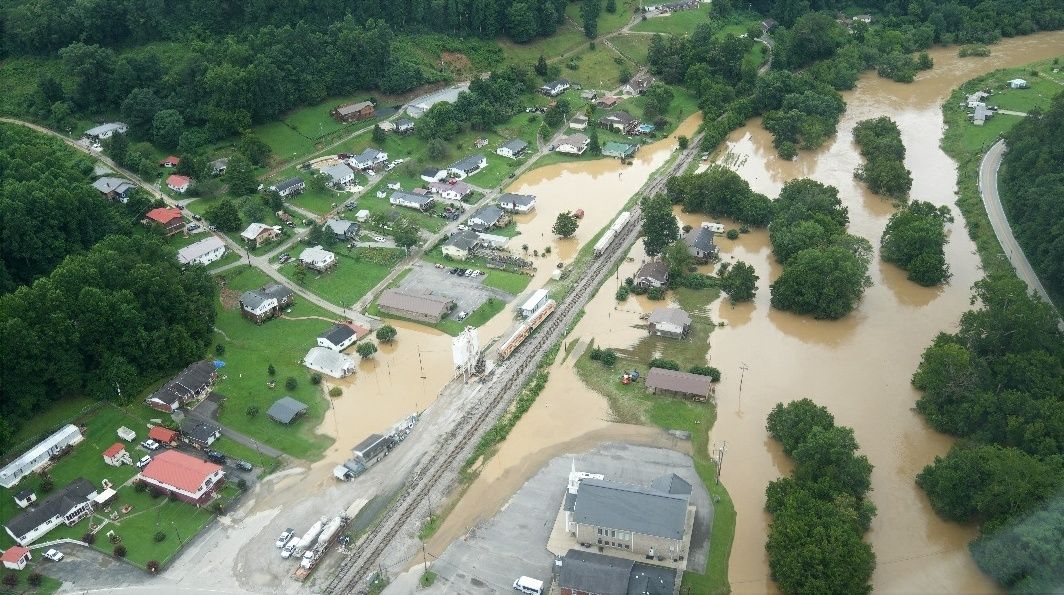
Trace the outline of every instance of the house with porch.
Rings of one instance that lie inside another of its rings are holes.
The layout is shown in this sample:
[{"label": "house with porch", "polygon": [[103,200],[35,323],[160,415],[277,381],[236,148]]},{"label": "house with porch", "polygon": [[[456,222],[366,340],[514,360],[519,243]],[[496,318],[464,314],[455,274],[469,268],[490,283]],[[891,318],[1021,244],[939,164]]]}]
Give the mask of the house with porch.
[{"label": "house with porch", "polygon": [[191,504],[199,506],[208,503],[224,482],[225,473],[221,466],[175,450],[167,450],[155,456],[152,460],[137,476],[137,480],[155,488],[167,495]]},{"label": "house with porch", "polygon": [[182,407],[207,395],[217,378],[217,369],[212,361],[202,360],[191,364],[156,391],[147,397],[145,403],[152,408],[170,413]]},{"label": "house with porch", "polygon": [[500,195],[496,201],[497,205],[504,210],[513,213],[525,214],[535,209],[536,201],[536,196],[510,193],[505,193]]},{"label": "house with porch", "polygon": [[512,139],[499,146],[496,150],[497,154],[511,159],[515,159],[525,153],[529,146],[527,142],[521,139]]},{"label": "house with porch", "polygon": [[72,526],[90,515],[93,509],[93,500],[97,495],[97,491],[87,479],[79,477],[67,485],[51,493],[33,507],[24,511],[13,517],[5,524],[5,530],[15,542],[24,547],[29,545],[61,524]]},{"label": "house with porch", "polygon": [[284,198],[300,194],[305,190],[305,182],[299,177],[291,177],[275,185],[269,187],[269,190],[275,192]]},{"label": "house with porch", "polygon": [[319,245],[305,249],[299,256],[299,263],[303,266],[319,272],[325,272],[332,269],[336,264],[336,256],[332,251],[325,250],[322,246]]},{"label": "house with porch", "polygon": [[148,211],[143,222],[148,225],[154,225],[160,227],[165,235],[168,237],[184,231],[185,227],[185,222],[181,210],[175,207],[158,207]]},{"label": "house with porch", "polygon": [[138,187],[128,180],[121,178],[104,176],[94,181],[92,185],[96,189],[107,199],[126,204],[131,193]]},{"label": "house with porch", "polygon": [[367,119],[372,117],[375,111],[373,103],[369,101],[363,101],[359,102],[340,105],[329,112],[333,118],[339,122],[344,123],[348,123]]},{"label": "house with porch", "polygon": [[582,133],[576,133],[571,135],[565,136],[559,139],[558,144],[554,147],[556,152],[575,155],[580,155],[587,150],[590,140],[588,136]]},{"label": "house with porch", "polygon": [[487,160],[485,156],[481,154],[473,154],[458,161],[448,167],[448,173],[454,177],[461,179],[473,174],[487,166]]},{"label": "house with porch", "polygon": [[257,248],[280,237],[282,230],[280,226],[270,226],[257,222],[252,223],[240,234],[242,238],[251,249]]},{"label": "house with porch", "polygon": [[225,254],[227,249],[225,244],[222,240],[215,236],[210,236],[205,238],[178,250],[177,257],[180,264],[185,265],[197,264],[206,265],[210,264],[222,258]]}]

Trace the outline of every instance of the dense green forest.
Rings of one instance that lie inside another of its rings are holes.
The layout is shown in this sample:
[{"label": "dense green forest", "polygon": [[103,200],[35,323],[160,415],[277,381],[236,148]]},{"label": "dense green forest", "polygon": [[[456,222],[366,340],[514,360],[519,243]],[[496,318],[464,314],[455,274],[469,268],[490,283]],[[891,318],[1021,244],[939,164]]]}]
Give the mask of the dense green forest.
[{"label": "dense green forest", "polygon": [[933,204],[921,201],[913,201],[900,209],[891,216],[881,237],[881,257],[907,271],[909,280],[925,286],[933,286],[944,282],[950,276],[949,267],[944,254],[944,246],[946,242],[945,224],[953,220],[948,207],[944,206],[936,208]]},{"label": "dense green forest", "polygon": [[904,166],[905,150],[898,125],[886,116],[858,122],[854,129],[853,136],[866,163],[856,169],[855,175],[859,180],[864,181],[872,192],[903,200],[907,197],[912,185],[911,172]]},{"label": "dense green forest", "polygon": [[809,179],[797,179],[785,184],[773,206],[774,214],[769,230],[774,255],[784,270],[771,286],[773,307],[821,319],[836,319],[846,315],[855,308],[871,281],[867,274],[871,256],[871,246],[866,239],[846,233],[848,209],[842,205],[837,189]]},{"label": "dense green forest", "polygon": [[67,255],[86,250],[108,234],[129,231],[130,221],[121,208],[100,198],[100,194],[89,184],[92,162],[58,140],[36,133],[25,127],[0,124],[0,254],[0,293],[5,293],[48,273]]},{"label": "dense green forest", "polygon": [[1003,162],[1000,187],[1003,201],[1011,226],[1027,257],[1048,290],[1058,295],[1064,295],[1064,143],[1064,92],[1055,97],[1047,113],[1032,113],[1011,129],[1006,138],[1008,149]]},{"label": "dense green forest", "polygon": [[870,477],[872,466],[864,455],[857,455],[858,446],[851,428],[835,425],[832,413],[808,398],[784,404],[777,404],[767,417],[767,428],[771,436],[782,444],[783,451],[794,460],[794,475],[773,481],[766,490],[766,508],[772,515],[766,547],[772,576],[782,592],[787,594],[810,593],[849,595],[871,592],[870,578],[875,567],[875,555],[863,537],[876,513],[874,505],[865,497],[871,488]]},{"label": "dense green forest", "polygon": [[1051,306],[1027,294],[1026,284],[1014,277],[990,277],[975,283],[974,301],[979,307],[963,314],[957,333],[939,335],[924,353],[911,382],[923,393],[916,406],[933,428],[965,439],[943,457],[938,457],[916,478],[939,514],[954,521],[979,523],[982,534],[970,547],[981,569],[1014,592],[1048,592],[1058,587],[1064,568],[1064,514],[1060,505],[1064,497],[1064,357],[1064,337]]},{"label": "dense green forest", "polygon": [[748,182],[733,170],[720,166],[714,165],[699,173],[689,173],[669,178],[666,183],[666,194],[674,204],[680,204],[684,212],[706,213],[711,215],[732,218],[744,224],[760,227],[767,226],[773,215],[773,203],[767,196],[753,191]]}]

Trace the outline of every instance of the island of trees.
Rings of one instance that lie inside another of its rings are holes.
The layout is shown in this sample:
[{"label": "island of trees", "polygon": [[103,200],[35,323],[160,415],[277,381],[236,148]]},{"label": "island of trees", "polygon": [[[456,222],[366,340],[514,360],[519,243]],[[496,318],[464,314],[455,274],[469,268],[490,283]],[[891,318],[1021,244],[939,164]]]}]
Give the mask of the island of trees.
[{"label": "island of trees", "polygon": [[948,207],[944,206],[936,207],[929,202],[913,201],[892,215],[886,226],[881,239],[881,256],[885,261],[895,264],[908,272],[908,279],[924,286],[931,286],[943,283],[949,276],[949,267],[945,260],[944,247],[946,241],[945,224],[953,220]]},{"label": "island of trees", "polygon": [[912,185],[911,172],[904,166],[905,149],[897,124],[887,116],[860,121],[854,128],[853,136],[866,163],[855,171],[855,177],[864,182],[872,192],[902,200],[907,197]]},{"label": "island of trees", "polygon": [[1047,289],[1056,296],[1064,295],[1064,204],[1064,193],[1064,147],[1060,146],[1064,134],[1064,92],[1056,95],[1050,107],[1044,114],[1034,111],[1015,126],[1006,136],[1008,151],[1005,155],[1001,172],[1000,184],[1001,196],[1011,226],[1027,257]]},{"label": "island of trees", "polygon": [[786,404],[777,404],[768,416],[767,428],[771,436],[782,444],[783,451],[794,460],[794,475],[773,481],[766,490],[766,508],[773,516],[766,545],[772,576],[784,594],[807,593],[858,594],[871,592],[870,578],[875,567],[875,557],[870,545],[862,540],[875,514],[875,506],[865,497],[871,488],[870,477],[872,466],[864,455],[857,455],[858,446],[851,428],[835,425],[832,414],[808,398]]},{"label": "island of trees", "polygon": [[940,516],[957,522],[978,524],[982,534],[969,547],[979,567],[1010,591],[1018,593],[1050,592],[1059,587],[1064,571],[1064,426],[1064,336],[1058,328],[1056,315],[1049,305],[1028,295],[1025,283],[1011,276],[986,278],[975,284],[974,302],[980,306],[962,315],[958,332],[940,334],[926,350],[911,382],[923,393],[916,406],[934,429],[965,439],[943,457],[938,457],[918,475],[917,481]]}]

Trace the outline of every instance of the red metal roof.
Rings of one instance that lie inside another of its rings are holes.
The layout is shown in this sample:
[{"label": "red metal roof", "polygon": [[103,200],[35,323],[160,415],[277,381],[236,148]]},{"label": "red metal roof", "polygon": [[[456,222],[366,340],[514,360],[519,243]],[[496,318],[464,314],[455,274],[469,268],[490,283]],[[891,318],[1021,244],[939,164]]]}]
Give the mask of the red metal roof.
[{"label": "red metal roof", "polygon": [[167,186],[174,186],[178,187],[186,185],[190,183],[190,177],[176,174],[172,174],[167,179]]},{"label": "red metal roof", "polygon": [[103,456],[107,458],[112,458],[125,449],[125,445],[121,443],[116,443],[103,452]]},{"label": "red metal roof", "polygon": [[222,469],[220,466],[174,450],[168,450],[156,456],[142,471],[141,476],[190,493],[196,493],[209,476]]},{"label": "red metal roof", "polygon": [[0,561],[4,562],[15,563],[19,562],[30,550],[27,548],[15,545],[3,552],[2,558],[0,556]]},{"label": "red metal roof", "polygon": [[179,165],[181,161],[179,157],[171,155],[167,157],[159,163],[164,165],[168,165],[175,166]]},{"label": "red metal roof", "polygon": [[159,442],[170,443],[177,439],[178,435],[178,432],[162,426],[153,426],[149,429],[148,437]]},{"label": "red metal roof", "polygon": [[180,218],[182,215],[180,209],[172,207],[160,207],[150,210],[146,215],[147,218],[165,225],[175,218]]},{"label": "red metal roof", "polygon": [[356,336],[356,340],[359,340],[365,336],[371,331],[368,329],[352,322],[344,323],[355,332]]}]

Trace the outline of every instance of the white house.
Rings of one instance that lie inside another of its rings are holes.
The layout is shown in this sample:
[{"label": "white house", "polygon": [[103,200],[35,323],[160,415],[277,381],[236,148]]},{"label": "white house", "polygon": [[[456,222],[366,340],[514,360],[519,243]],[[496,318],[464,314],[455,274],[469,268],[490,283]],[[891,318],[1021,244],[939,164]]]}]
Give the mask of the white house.
[{"label": "white house", "polygon": [[5,525],[5,530],[19,545],[27,546],[61,524],[72,526],[92,513],[93,500],[97,495],[95,488],[88,480],[79,477],[39,502],[36,507],[27,510],[10,519]]},{"label": "white house", "polygon": [[586,116],[582,115],[577,115],[572,117],[569,121],[568,126],[573,129],[578,130],[585,130],[588,125],[588,120]]},{"label": "white house", "polygon": [[0,559],[3,563],[4,568],[15,570],[23,570],[32,558],[30,550],[21,546],[14,546],[4,551]]},{"label": "white house", "polygon": [[1025,79],[1017,78],[1008,81],[1008,84],[1011,89],[1025,89],[1029,87],[1028,83]]},{"label": "white house", "polygon": [[226,246],[222,240],[214,236],[211,236],[183,248],[179,250],[177,255],[179,262],[183,265],[198,264],[207,265],[220,259],[226,254]]},{"label": "white house", "polygon": [[508,224],[511,220],[510,216],[496,205],[488,205],[478,210],[467,221],[470,226],[479,231],[483,231],[495,227],[502,227]]},{"label": "white house", "polygon": [[317,345],[326,348],[336,351],[342,351],[367,333],[368,330],[350,323],[337,323],[322,333],[317,336]]},{"label": "white house", "polygon": [[253,222],[239,235],[251,246],[256,248],[267,242],[275,239],[281,235],[282,229],[280,226],[271,226],[258,222]]},{"label": "white house", "polygon": [[343,187],[354,181],[354,172],[349,166],[344,163],[339,163],[322,169],[321,173],[328,178],[328,183],[335,187]]},{"label": "white house", "polygon": [[442,246],[442,253],[447,257],[454,260],[464,261],[480,242],[477,234],[470,230],[465,230],[452,235]]},{"label": "white house", "polygon": [[350,357],[326,347],[316,346],[309,350],[304,359],[304,365],[310,369],[335,378],[343,378],[355,372],[355,362]]},{"label": "white house", "polygon": [[507,211],[522,214],[527,213],[535,209],[536,199],[533,195],[528,195],[508,193],[504,193],[498,197],[497,202],[498,206]]},{"label": "white house", "polygon": [[388,161],[388,154],[371,147],[369,147],[359,154],[354,156],[349,159],[349,164],[357,169],[369,169],[376,165]]},{"label": "white house", "polygon": [[103,123],[86,131],[83,136],[88,139],[97,142],[112,137],[115,133],[124,134],[127,132],[128,128],[127,124],[120,122]]},{"label": "white house", "polygon": [[578,133],[567,136],[561,138],[555,148],[555,151],[562,153],[578,155],[582,154],[588,147],[590,140],[588,136],[582,133]]},{"label": "white house", "polygon": [[455,181],[454,183],[434,182],[429,184],[429,189],[432,193],[437,194],[445,199],[453,201],[459,201],[471,194],[472,190],[471,186],[461,181]]},{"label": "white house", "polygon": [[305,187],[305,183],[300,177],[292,177],[268,188],[272,191],[276,192],[283,197],[287,197],[301,193]]},{"label": "white house", "polygon": [[366,209],[361,209],[356,213],[356,217],[357,221],[361,223],[365,223],[369,219],[370,215],[370,211]]},{"label": "white house", "polygon": [[548,83],[540,87],[540,91],[544,94],[551,97],[556,97],[561,94],[566,90],[570,88],[570,82],[566,79],[562,78]]},{"label": "white house", "polygon": [[174,174],[169,176],[166,181],[167,187],[172,190],[179,193],[184,193],[191,187],[191,179],[187,176]]},{"label": "white house", "polygon": [[423,211],[431,208],[435,201],[433,197],[429,195],[420,195],[403,191],[396,191],[391,194],[389,200],[390,204],[397,206],[401,206],[418,210]]},{"label": "white house", "polygon": [[396,126],[393,122],[386,120],[378,123],[377,125],[381,130],[387,132],[391,132],[395,130]]},{"label": "white house", "polygon": [[122,442],[117,442],[103,452],[102,456],[105,463],[114,467],[118,467],[124,464],[133,464],[131,457]]},{"label": "white house", "polygon": [[461,179],[478,171],[487,166],[487,160],[485,156],[481,154],[474,154],[456,162],[448,168],[448,173],[457,178]]},{"label": "white house", "polygon": [[336,255],[332,252],[325,250],[322,246],[318,245],[307,249],[300,254],[299,259],[300,264],[306,267],[322,272],[326,271],[333,267],[336,263]]},{"label": "white house", "polygon": [[69,423],[24,453],[0,470],[0,486],[10,488],[17,484],[22,478],[32,473],[48,462],[53,455],[57,454],[68,446],[74,445],[82,441],[83,437],[78,427]]},{"label": "white house", "polygon": [[515,159],[525,152],[529,146],[528,143],[520,139],[512,139],[503,144],[495,150],[498,155],[510,158]]},{"label": "white house", "polygon": [[152,460],[137,476],[139,480],[154,487],[171,496],[186,502],[199,505],[208,502],[224,481],[224,472],[221,466],[175,450],[167,450],[155,456]]}]

